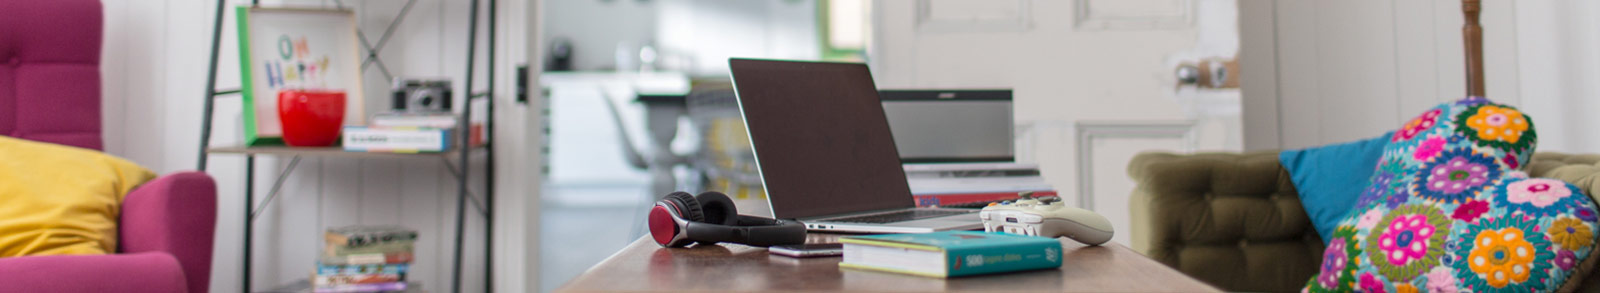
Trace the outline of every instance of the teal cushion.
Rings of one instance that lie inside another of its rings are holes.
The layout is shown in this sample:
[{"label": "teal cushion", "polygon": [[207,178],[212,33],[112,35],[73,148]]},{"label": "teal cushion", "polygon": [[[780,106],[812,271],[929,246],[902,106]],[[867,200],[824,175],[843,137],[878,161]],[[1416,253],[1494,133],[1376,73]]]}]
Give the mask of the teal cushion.
[{"label": "teal cushion", "polygon": [[1288,172],[1299,194],[1301,202],[1322,240],[1326,244],[1342,218],[1352,209],[1367,187],[1384,147],[1389,142],[1393,131],[1378,137],[1345,143],[1295,150],[1288,150],[1280,153],[1280,163]]}]

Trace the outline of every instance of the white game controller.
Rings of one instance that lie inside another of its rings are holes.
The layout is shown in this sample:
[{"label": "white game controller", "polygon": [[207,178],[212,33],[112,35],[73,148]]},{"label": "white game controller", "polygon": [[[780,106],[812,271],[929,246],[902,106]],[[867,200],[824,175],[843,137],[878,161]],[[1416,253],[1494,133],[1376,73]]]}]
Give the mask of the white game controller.
[{"label": "white game controller", "polygon": [[1113,227],[1105,217],[1089,210],[1066,206],[1056,197],[1033,198],[1023,194],[1023,198],[1014,202],[992,203],[983,209],[979,214],[986,232],[1001,232],[1025,235],[1049,237],[1067,237],[1088,245],[1100,245],[1110,240],[1113,235]]}]

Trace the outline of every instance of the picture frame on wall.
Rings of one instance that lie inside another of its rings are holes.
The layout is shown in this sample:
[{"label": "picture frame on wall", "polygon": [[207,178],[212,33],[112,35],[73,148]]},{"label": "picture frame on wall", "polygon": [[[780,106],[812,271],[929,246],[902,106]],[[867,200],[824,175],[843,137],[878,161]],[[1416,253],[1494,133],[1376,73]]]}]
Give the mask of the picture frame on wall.
[{"label": "picture frame on wall", "polygon": [[274,8],[241,6],[236,9],[242,81],[244,143],[249,146],[282,145],[283,126],[280,120],[278,108],[279,91],[294,90],[306,90],[343,92],[346,99],[342,124],[352,126],[365,126],[363,83],[357,33],[357,20],[354,11],[299,8]]}]

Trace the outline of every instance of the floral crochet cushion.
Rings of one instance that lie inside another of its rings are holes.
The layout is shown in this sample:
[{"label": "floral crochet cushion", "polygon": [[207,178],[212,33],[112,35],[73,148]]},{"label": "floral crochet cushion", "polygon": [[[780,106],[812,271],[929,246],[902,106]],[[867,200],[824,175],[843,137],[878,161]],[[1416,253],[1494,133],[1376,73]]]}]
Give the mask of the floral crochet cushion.
[{"label": "floral crochet cushion", "polygon": [[1471,98],[1438,106],[1407,122],[1385,148],[1369,187],[1334,232],[1324,253],[1320,272],[1307,282],[1307,292],[1382,292],[1553,291],[1562,287],[1582,262],[1591,258],[1597,234],[1595,203],[1576,187],[1555,179],[1531,178],[1517,170],[1533,153],[1536,136],[1531,119],[1513,107],[1493,103],[1481,98]]}]

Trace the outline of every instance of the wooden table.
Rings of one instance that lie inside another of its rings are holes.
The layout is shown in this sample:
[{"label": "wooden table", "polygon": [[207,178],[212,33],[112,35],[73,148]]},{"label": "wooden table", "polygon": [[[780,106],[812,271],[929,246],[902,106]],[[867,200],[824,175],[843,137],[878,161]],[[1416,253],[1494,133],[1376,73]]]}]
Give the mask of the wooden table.
[{"label": "wooden table", "polygon": [[[660,247],[646,236],[636,241],[557,290],[561,292],[614,291],[834,291],[1041,291],[1064,292],[1220,292],[1214,288],[1117,244],[1093,247],[1063,237],[1064,265],[1058,269],[941,279],[880,272],[838,268],[839,257],[828,257],[799,259],[767,254],[766,249],[733,244],[670,249]],[[807,238],[810,243],[831,243],[844,234],[813,234]]]}]

